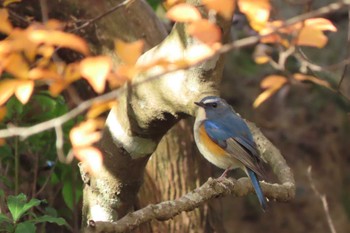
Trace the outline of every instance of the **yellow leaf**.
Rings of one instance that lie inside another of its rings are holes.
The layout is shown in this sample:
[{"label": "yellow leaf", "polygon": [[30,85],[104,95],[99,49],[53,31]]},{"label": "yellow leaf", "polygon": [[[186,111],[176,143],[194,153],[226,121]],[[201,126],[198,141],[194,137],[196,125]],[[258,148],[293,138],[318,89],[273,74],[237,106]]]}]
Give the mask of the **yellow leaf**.
[{"label": "yellow leaf", "polygon": [[21,79],[26,79],[28,78],[29,66],[22,56],[18,53],[12,53],[4,62],[4,68],[7,72],[11,74],[15,77]]},{"label": "yellow leaf", "polygon": [[164,8],[168,10],[169,9],[175,5],[178,4],[183,3],[186,1],[184,0],[166,0],[163,2],[163,6],[166,7]]},{"label": "yellow leaf", "polygon": [[294,26],[296,30],[300,28],[301,28],[298,37],[296,41],[296,44],[305,46],[309,46],[321,48],[325,46],[328,40],[328,38],[324,35],[323,31],[337,31],[336,27],[334,26],[332,22],[327,19],[321,18],[313,18],[311,19],[305,20],[304,24],[300,23]]},{"label": "yellow leaf", "polygon": [[260,94],[259,95],[255,100],[253,104],[253,107],[256,108],[258,107],[270,97],[276,92],[280,89],[278,88],[269,88],[267,89],[263,92]]},{"label": "yellow leaf", "polygon": [[191,22],[196,21],[202,18],[200,13],[198,9],[192,5],[186,3],[183,3],[176,5],[169,10],[166,15],[168,18],[174,21],[181,22]]},{"label": "yellow leaf", "polygon": [[300,32],[296,41],[296,43],[297,45],[306,46],[316,47],[321,48],[325,46],[328,40],[328,38],[324,35],[322,31],[316,29],[308,28],[303,28]]},{"label": "yellow leaf", "polygon": [[36,68],[38,67],[31,69],[28,74],[28,78],[32,80],[45,79],[49,79],[47,80],[54,79],[62,79],[62,77],[55,71],[43,68]]},{"label": "yellow leaf", "polygon": [[6,115],[7,113],[7,108],[4,106],[0,106],[0,121],[2,121]]},{"label": "yellow leaf", "polygon": [[122,78],[129,80],[136,76],[138,73],[139,75],[140,70],[134,66],[126,65],[120,65],[116,71],[116,75]]},{"label": "yellow leaf", "polygon": [[74,155],[78,158],[77,159],[84,163],[86,165],[89,172],[95,173],[99,172],[102,166],[103,158],[102,159],[102,154],[100,150],[94,147],[90,146],[91,147],[81,147],[73,148]]},{"label": "yellow leaf", "polygon": [[63,80],[58,80],[50,84],[49,89],[50,92],[52,96],[57,97],[69,84],[62,79]]},{"label": "yellow leaf", "polygon": [[293,75],[294,79],[295,79],[299,81],[309,81],[322,86],[329,88],[331,87],[330,85],[327,81],[323,80],[320,79],[313,76],[303,74],[299,73],[297,73]]},{"label": "yellow leaf", "polygon": [[115,50],[116,54],[120,57],[123,62],[129,65],[133,65],[136,64],[137,60],[140,56],[142,53],[144,45],[144,41],[142,40],[138,40],[134,42],[130,43],[127,43],[121,40],[117,40],[119,39],[115,40]]},{"label": "yellow leaf", "polygon": [[[64,72],[63,77],[57,76],[51,76],[49,91],[50,91],[51,95],[56,96],[73,82],[81,78],[80,69],[80,63],[70,63],[64,68]],[[56,69],[60,70],[60,68],[53,67],[51,70],[54,72],[57,72]]]},{"label": "yellow leaf", "polygon": [[0,106],[4,104],[14,93],[16,88],[17,80],[8,80],[8,79],[0,82]]},{"label": "yellow leaf", "polygon": [[34,88],[34,81],[28,80],[22,80],[17,82],[17,86],[15,92],[15,94],[18,99],[22,104],[26,104],[31,96]]},{"label": "yellow leaf", "polygon": [[209,9],[214,10],[223,16],[226,20],[230,20],[232,18],[235,6],[235,0],[202,0],[202,3]]},{"label": "yellow leaf", "polygon": [[100,103],[93,104],[90,108],[86,115],[86,116],[88,119],[92,119],[97,117],[103,113],[109,110],[118,103],[117,102],[116,100],[110,100],[112,101],[108,101]]},{"label": "yellow leaf", "polygon": [[3,2],[3,6],[6,7],[10,4],[15,3],[21,2],[21,0],[6,0]]},{"label": "yellow leaf", "polygon": [[96,57],[88,57],[81,61],[80,66],[80,70],[81,74],[89,83],[92,87],[97,93],[101,93],[104,91],[107,77],[108,73],[110,73],[112,66],[112,62],[110,58],[105,56],[100,56]]},{"label": "yellow leaf", "polygon": [[269,75],[271,76],[267,76],[261,83],[261,87],[265,89],[267,89],[259,95],[255,100],[253,104],[253,107],[256,108],[258,107],[269,98],[276,92],[287,82],[287,78],[283,76],[277,75]]},{"label": "yellow leaf", "polygon": [[101,137],[101,133],[99,130],[103,128],[104,124],[104,121],[99,119],[90,119],[86,121],[81,123],[77,126],[74,127],[70,132],[70,139],[73,146],[74,147],[82,147],[89,146],[98,141]]},{"label": "yellow leaf", "polygon": [[44,44],[67,48],[77,51],[85,55],[89,55],[89,51],[87,43],[81,38],[73,34],[68,33],[54,30],[32,29],[33,30],[28,30],[28,38],[32,41],[38,44],[44,43]]},{"label": "yellow leaf", "polygon": [[8,19],[8,13],[6,9],[0,9],[0,32],[6,34],[10,34],[13,28],[11,24]]},{"label": "yellow leaf", "polygon": [[323,18],[313,18],[305,20],[304,25],[305,27],[309,27],[315,29],[321,30],[322,31],[326,31],[326,30],[335,32],[337,29],[331,21],[327,19]]},{"label": "yellow leaf", "polygon": [[205,19],[195,21],[189,25],[188,30],[189,34],[194,37],[206,44],[210,45],[214,43],[219,42],[221,39],[221,31],[219,27]]},{"label": "yellow leaf", "polygon": [[286,83],[287,82],[287,78],[283,76],[277,75],[270,75],[266,77],[265,77],[260,84],[261,88],[265,89],[266,88],[279,87]]},{"label": "yellow leaf", "polygon": [[254,30],[259,31],[265,27],[268,21],[270,14],[271,7],[269,1],[270,0],[238,0],[238,4],[240,11],[246,15],[249,21],[251,26]]}]

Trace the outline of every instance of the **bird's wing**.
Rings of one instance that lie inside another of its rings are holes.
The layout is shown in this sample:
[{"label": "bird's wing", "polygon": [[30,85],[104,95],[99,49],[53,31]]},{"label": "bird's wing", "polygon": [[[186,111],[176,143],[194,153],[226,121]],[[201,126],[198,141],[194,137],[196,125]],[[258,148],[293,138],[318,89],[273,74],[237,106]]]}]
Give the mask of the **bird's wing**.
[{"label": "bird's wing", "polygon": [[260,160],[258,152],[249,130],[243,121],[244,120],[237,121],[235,118],[230,124],[226,124],[221,121],[205,120],[204,125],[207,133],[209,137],[232,156],[238,160],[244,165],[252,170],[259,176],[263,176],[263,172],[260,164]]}]

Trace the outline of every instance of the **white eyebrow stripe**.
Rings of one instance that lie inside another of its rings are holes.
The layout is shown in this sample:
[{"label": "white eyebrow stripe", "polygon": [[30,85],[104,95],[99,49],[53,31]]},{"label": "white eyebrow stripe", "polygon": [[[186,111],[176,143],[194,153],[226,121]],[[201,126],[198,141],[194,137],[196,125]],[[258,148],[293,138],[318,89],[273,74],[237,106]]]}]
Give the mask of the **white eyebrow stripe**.
[{"label": "white eyebrow stripe", "polygon": [[205,104],[218,102],[218,99],[214,98],[216,99],[208,99],[202,102]]}]

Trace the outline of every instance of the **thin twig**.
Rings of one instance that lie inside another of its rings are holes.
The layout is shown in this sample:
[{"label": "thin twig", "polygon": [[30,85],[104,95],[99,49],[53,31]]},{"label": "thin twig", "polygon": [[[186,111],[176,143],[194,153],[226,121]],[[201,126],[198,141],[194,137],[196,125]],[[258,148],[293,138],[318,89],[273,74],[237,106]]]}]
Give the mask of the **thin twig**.
[{"label": "thin twig", "polygon": [[42,22],[45,24],[49,19],[48,10],[47,1],[45,0],[40,0],[40,6],[42,18]]},{"label": "thin twig", "polygon": [[328,225],[330,229],[331,233],[336,233],[336,231],[332,220],[329,211],[328,204],[326,199],[326,195],[320,193],[316,187],[313,181],[311,173],[312,172],[312,168],[310,165],[307,170],[308,177],[311,187],[313,191],[320,200],[321,200],[325,214],[327,219]]},{"label": "thin twig", "polygon": [[62,128],[62,125],[58,125],[60,126],[55,126],[56,140],[56,150],[58,157],[59,161],[63,163],[66,163],[66,160],[64,151],[63,147],[64,143],[64,136]]},{"label": "thin twig", "polygon": [[84,23],[78,27],[71,30],[68,32],[75,32],[80,30],[86,27],[102,18],[112,13],[118,9],[129,4],[133,3],[136,0],[126,0],[122,2],[113,7],[107,11],[102,13],[96,17],[88,20]]},{"label": "thin twig", "polygon": [[[346,55],[346,59],[349,59],[350,55],[350,6],[348,6],[348,27],[347,40]],[[338,84],[337,89],[339,92],[342,83],[347,73],[348,69],[348,64],[345,64],[340,80]]]}]

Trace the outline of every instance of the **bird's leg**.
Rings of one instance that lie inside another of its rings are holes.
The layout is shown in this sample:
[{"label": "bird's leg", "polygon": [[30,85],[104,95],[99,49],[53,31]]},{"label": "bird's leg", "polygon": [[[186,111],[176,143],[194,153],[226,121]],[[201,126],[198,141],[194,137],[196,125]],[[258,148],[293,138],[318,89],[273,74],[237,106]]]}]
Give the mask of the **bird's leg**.
[{"label": "bird's leg", "polygon": [[228,172],[231,168],[232,167],[228,167],[222,174],[221,176],[216,179],[220,181],[221,181],[226,178],[226,176]]}]

